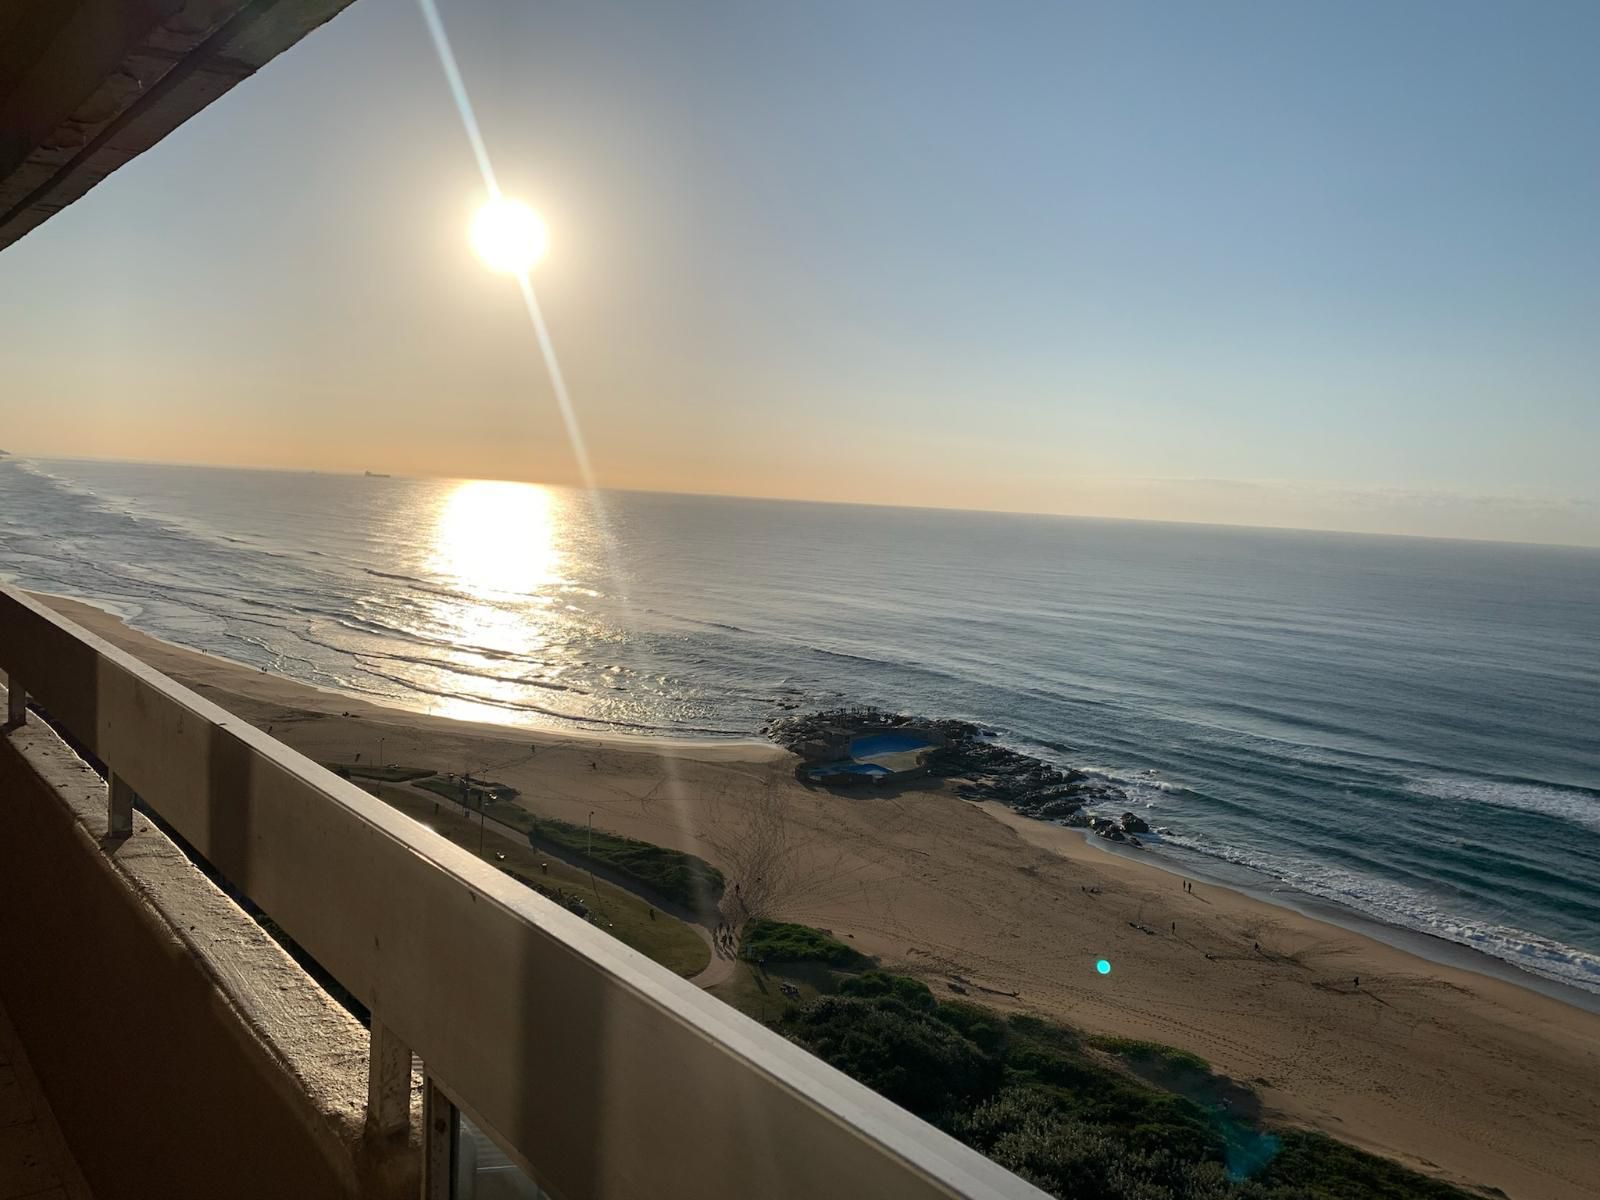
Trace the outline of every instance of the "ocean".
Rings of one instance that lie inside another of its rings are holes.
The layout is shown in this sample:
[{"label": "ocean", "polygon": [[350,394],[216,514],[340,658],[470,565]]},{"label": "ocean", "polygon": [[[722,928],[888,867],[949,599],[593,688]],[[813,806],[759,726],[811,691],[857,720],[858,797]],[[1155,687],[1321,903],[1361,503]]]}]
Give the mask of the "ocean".
[{"label": "ocean", "polygon": [[696,738],[749,738],[776,714],[852,703],[972,720],[997,730],[1008,745],[1118,781],[1159,835],[1155,852],[1486,953],[1533,974],[1600,994],[1600,551],[1505,544],[551,488],[523,484],[310,474],[15,458],[0,460],[0,579],[93,602],[158,637],[317,685],[414,710],[506,724]]}]

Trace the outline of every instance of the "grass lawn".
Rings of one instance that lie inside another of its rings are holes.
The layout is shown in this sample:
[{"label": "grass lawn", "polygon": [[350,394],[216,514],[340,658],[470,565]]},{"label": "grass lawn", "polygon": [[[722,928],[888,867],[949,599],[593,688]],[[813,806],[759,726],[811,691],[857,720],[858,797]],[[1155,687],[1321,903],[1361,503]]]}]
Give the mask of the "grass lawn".
[{"label": "grass lawn", "polygon": [[766,1024],[777,1020],[793,1001],[782,994],[780,985],[785,982],[793,984],[800,992],[799,1003],[835,991],[834,973],[824,966],[814,963],[776,964],[760,970],[748,962],[740,961],[734,964],[734,975],[728,980],[705,989],[712,995],[749,1016]]},{"label": "grass lawn", "polygon": [[[633,894],[603,881],[594,884],[587,873],[489,829],[483,836],[484,860],[531,882],[577,896],[589,909],[595,925],[680,976],[691,977],[705,969],[710,960],[710,948],[690,926],[656,909],[653,920],[650,905]],[[480,832],[477,820],[450,803],[438,803],[411,787],[385,786],[373,789],[379,798],[473,853],[478,853]],[[494,858],[497,853],[506,855],[503,861]]]},{"label": "grass lawn", "polygon": [[427,778],[435,773],[429,768],[336,763],[322,763],[328,769],[349,779],[370,779],[391,782],[401,782]]},{"label": "grass lawn", "polygon": [[[565,852],[591,858],[596,865],[621,874],[670,901],[695,911],[711,911],[722,894],[724,881],[720,871],[695,855],[580,825],[536,815],[518,804],[488,799],[484,806],[489,815],[505,824],[518,828]],[[432,786],[431,779],[420,786]]]},{"label": "grass lawn", "polygon": [[[459,777],[454,779],[428,772],[429,777],[407,776],[417,780],[417,786],[449,799],[459,804],[462,800],[462,786]],[[501,784],[475,779],[468,790],[468,800],[472,808],[484,807],[494,816],[497,802],[494,798],[497,792],[514,791]]]}]

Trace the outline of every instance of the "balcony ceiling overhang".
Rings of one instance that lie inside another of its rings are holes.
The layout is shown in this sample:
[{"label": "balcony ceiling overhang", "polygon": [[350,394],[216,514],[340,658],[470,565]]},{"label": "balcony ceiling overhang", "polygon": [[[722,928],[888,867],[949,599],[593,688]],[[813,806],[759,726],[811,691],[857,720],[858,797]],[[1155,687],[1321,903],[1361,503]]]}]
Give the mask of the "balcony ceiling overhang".
[{"label": "balcony ceiling overhang", "polygon": [[4,249],[82,195],[349,4],[352,0],[0,0],[0,249]]}]

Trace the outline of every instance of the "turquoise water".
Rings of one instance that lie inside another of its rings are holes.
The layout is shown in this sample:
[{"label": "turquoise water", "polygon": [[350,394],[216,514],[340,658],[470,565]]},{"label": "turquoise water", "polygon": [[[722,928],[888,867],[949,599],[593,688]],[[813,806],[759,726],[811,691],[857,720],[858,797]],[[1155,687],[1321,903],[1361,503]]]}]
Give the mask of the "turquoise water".
[{"label": "turquoise water", "polygon": [[93,599],[156,635],[326,687],[444,715],[562,728],[646,731],[666,736],[745,737],[778,712],[856,703],[979,721],[1019,748],[1120,781],[1168,854],[1246,869],[1384,922],[1469,945],[1541,975],[1600,990],[1600,552],[1557,548],[620,493],[593,496],[513,485],[57,462],[0,462],[0,574],[30,586]]}]

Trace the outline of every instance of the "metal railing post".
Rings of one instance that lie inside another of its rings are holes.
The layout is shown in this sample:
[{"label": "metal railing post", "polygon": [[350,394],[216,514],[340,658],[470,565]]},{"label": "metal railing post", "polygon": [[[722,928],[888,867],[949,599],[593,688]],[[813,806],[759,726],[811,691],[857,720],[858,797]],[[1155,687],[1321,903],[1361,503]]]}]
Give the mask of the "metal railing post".
[{"label": "metal railing post", "polygon": [[13,677],[8,676],[8,695],[6,728],[13,728],[26,722],[26,691],[20,682]]},{"label": "metal railing post", "polygon": [[452,1200],[454,1189],[454,1174],[459,1128],[459,1115],[452,1102],[425,1072],[422,1140],[423,1146],[422,1200]]},{"label": "metal railing post", "polygon": [[[25,595],[0,583],[0,657],[12,720],[23,721],[30,698],[87,754],[108,765],[106,854],[116,855],[142,805],[262,909],[377,1016],[369,1049],[368,1142],[397,1125],[414,1098],[407,1076],[418,1058],[427,1079],[419,1141],[426,1200],[473,1190],[472,1174],[514,1168],[563,1196],[611,1196],[627,1182],[669,1200],[861,1195],[893,1200],[1046,1200],[1042,1192],[758,1025],[472,854]],[[709,1173],[683,1171],[682,1149],[710,1128],[738,1140],[708,1145]],[[35,750],[24,730],[0,746],[8,763]],[[603,1112],[571,1104],[573,1096],[604,1098]],[[604,1020],[569,1022],[578,1003]]]},{"label": "metal railing post", "polygon": [[410,1123],[412,1051],[374,1013],[371,1018],[368,1090],[367,1123],[370,1129],[380,1135],[390,1135],[409,1130]]},{"label": "metal railing post", "polygon": [[107,837],[119,839],[129,837],[133,831],[133,807],[137,796],[131,787],[113,771],[110,776],[108,794],[108,814]]}]

